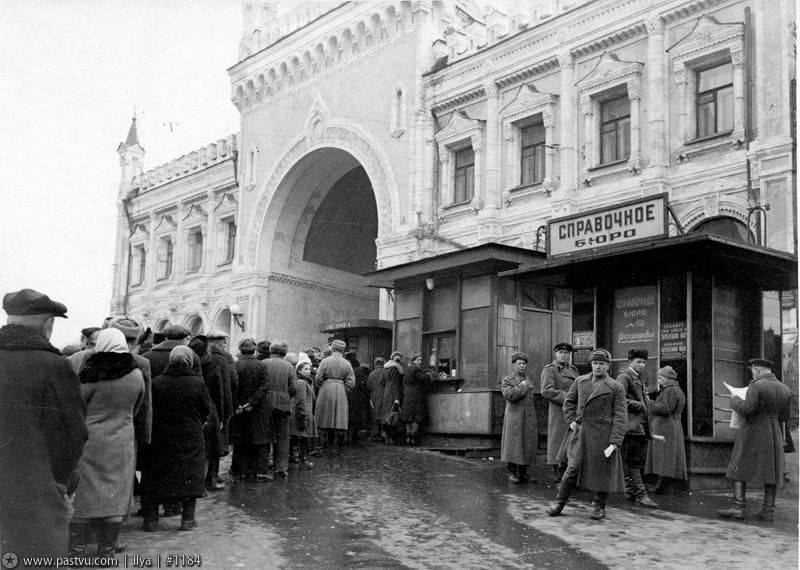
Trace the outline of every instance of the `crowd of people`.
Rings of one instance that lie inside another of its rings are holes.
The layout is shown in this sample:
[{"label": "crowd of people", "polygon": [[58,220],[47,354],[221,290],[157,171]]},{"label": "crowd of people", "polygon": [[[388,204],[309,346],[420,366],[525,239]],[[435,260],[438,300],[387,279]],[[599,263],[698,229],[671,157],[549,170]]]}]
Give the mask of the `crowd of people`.
[{"label": "crowd of people", "polygon": [[[234,357],[227,348],[228,336],[220,330],[194,336],[183,326],[169,325],[159,338],[129,316],[108,317],[101,326],[84,329],[81,349],[61,352],[49,343],[55,317],[66,317],[67,307],[36,291],[27,288],[2,297],[8,323],[0,329],[0,473],[0,548],[20,555],[68,557],[79,567],[90,542],[97,542],[96,556],[111,556],[125,548],[119,539],[121,523],[139,494],[143,531],[158,531],[160,516],[180,516],[180,531],[195,529],[196,499],[226,487],[220,475],[220,458],[232,451],[230,480],[258,483],[289,477],[290,468],[313,470],[312,456],[341,453],[342,446],[365,437],[392,445],[417,445],[433,374],[423,368],[421,354],[392,353],[387,361],[376,357],[372,369],[361,365],[342,340],[333,340],[324,351],[314,348],[293,353],[284,341],[241,339]],[[547,457],[558,483],[557,499],[548,509],[550,516],[560,515],[575,487],[596,492],[593,519],[604,519],[607,493],[624,490],[630,500],[654,508],[642,479],[642,471],[666,478],[686,479],[681,415],[686,399],[670,366],[658,370],[659,391],[652,400],[642,376],[649,354],[639,348],[628,353],[629,367],[614,380],[608,374],[612,355],[600,348],[591,353],[591,373],[581,376],[571,362],[572,346],[561,342],[554,347],[555,357],[541,372],[541,395],[549,402]],[[758,358],[749,362],[753,378],[745,398],[731,397],[731,407],[747,419],[736,440],[728,475],[735,483],[734,507],[719,514],[741,520],[745,517],[745,482],[764,483],[765,495],[761,519],[772,520],[777,486],[783,483],[783,455],[779,422],[787,418],[791,393],[770,371],[772,363]],[[501,391],[507,401],[502,436],[502,460],[508,463],[510,482],[528,481],[538,448],[538,427],[527,355],[517,352],[510,358],[514,372],[502,380]]]},{"label": "crowd of people", "polygon": [[[687,399],[677,380],[678,376],[672,366],[664,366],[657,371],[658,390],[649,391],[643,375],[649,355],[647,350],[635,348],[628,352],[628,367],[614,379],[609,375],[612,355],[599,347],[590,354],[591,372],[581,376],[570,361],[573,348],[568,342],[554,345],[555,359],[541,371],[541,394],[548,402],[547,437],[547,462],[553,465],[558,497],[547,509],[549,516],[560,516],[573,491],[578,487],[594,492],[592,519],[603,520],[608,493],[623,492],[629,501],[648,508],[659,507],[648,495],[642,474],[656,475],[655,493],[662,492],[668,481],[688,479],[681,415]],[[731,409],[744,417],[726,475],[734,484],[733,508],[717,511],[721,517],[742,520],[746,517],[746,482],[764,484],[764,503],[756,518],[768,522],[774,520],[776,490],[784,481],[784,446],[781,423],[789,420],[791,392],[772,372],[773,362],[758,358],[747,361],[752,377],[745,399],[731,395]],[[518,351],[511,356],[513,372],[502,380],[501,389],[506,402],[501,448],[501,461],[507,462],[510,482],[518,484],[529,480],[528,469],[536,460],[538,444],[538,426],[532,378],[526,373],[529,357]]]}]

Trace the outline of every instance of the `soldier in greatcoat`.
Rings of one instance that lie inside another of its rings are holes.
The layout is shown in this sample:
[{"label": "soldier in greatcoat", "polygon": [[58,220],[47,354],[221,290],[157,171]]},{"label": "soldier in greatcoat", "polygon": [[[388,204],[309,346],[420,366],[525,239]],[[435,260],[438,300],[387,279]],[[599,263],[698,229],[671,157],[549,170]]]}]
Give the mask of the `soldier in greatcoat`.
[{"label": "soldier in greatcoat", "polygon": [[560,481],[566,466],[566,461],[559,461],[558,454],[562,442],[568,430],[563,411],[563,404],[569,389],[579,374],[577,368],[570,363],[570,359],[573,349],[571,344],[564,342],[554,345],[555,360],[543,368],[541,375],[542,397],[549,401],[548,421],[547,464],[553,464],[556,484]]},{"label": "soldier in greatcoat", "polygon": [[511,360],[514,369],[513,373],[503,379],[501,383],[501,391],[506,402],[501,443],[501,461],[508,463],[509,479],[512,483],[522,483],[528,481],[528,468],[535,463],[538,441],[538,429],[534,399],[533,382],[525,372],[529,359],[527,353],[512,353]]},{"label": "soldier in greatcoat", "polygon": [[657,508],[657,504],[648,497],[646,488],[642,478],[642,471],[646,465],[647,452],[651,435],[649,421],[649,407],[651,403],[648,397],[642,374],[647,364],[648,351],[643,349],[631,349],[628,354],[629,367],[617,376],[617,381],[624,387],[626,394],[628,416],[625,436],[622,449],[622,455],[625,468],[625,481],[626,497],[630,501],[649,508]]},{"label": "soldier in greatcoat", "polygon": [[343,356],[343,352],[346,346],[342,340],[334,340],[331,344],[331,355],[323,359],[319,365],[315,380],[319,390],[316,406],[315,417],[317,428],[325,433],[326,438],[334,453],[339,453],[348,427],[349,413],[347,396],[346,391],[355,388],[355,374],[351,365]]},{"label": "soldier in greatcoat", "polygon": [[665,479],[687,480],[687,468],[684,444],[684,435],[681,418],[686,401],[685,394],[678,384],[677,379],[677,374],[671,366],[666,366],[658,370],[658,382],[660,390],[655,401],[651,406],[653,439],[648,449],[646,472],[658,475],[658,482],[655,493],[663,492]]},{"label": "soldier in greatcoat", "polygon": [[763,509],[757,516],[760,520],[773,521],[777,487],[782,486],[785,462],[780,422],[788,421],[792,395],[790,389],[779,381],[772,372],[773,362],[763,359],[751,359],[748,363],[753,378],[748,387],[745,400],[733,395],[731,399],[731,408],[745,419],[737,435],[726,475],[734,483],[733,508],[718,511],[719,516],[741,520],[746,517],[746,483],[764,483],[764,496]]},{"label": "soldier in greatcoat", "polygon": [[578,377],[565,397],[564,412],[570,431],[567,450],[568,465],[558,489],[557,500],[548,507],[549,516],[559,516],[574,489],[578,486],[595,492],[594,507],[591,518],[595,520],[604,520],[607,493],[624,491],[622,458],[620,452],[624,436],[627,417],[627,408],[624,387],[607,375],[612,356],[605,349],[597,349],[592,352],[591,359],[592,373]]}]

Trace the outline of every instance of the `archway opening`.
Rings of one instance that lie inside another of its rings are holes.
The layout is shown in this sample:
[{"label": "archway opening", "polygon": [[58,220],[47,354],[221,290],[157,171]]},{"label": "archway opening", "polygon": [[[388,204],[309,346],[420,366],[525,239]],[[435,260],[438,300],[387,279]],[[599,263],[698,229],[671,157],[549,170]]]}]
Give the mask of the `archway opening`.
[{"label": "archway opening", "polygon": [[303,260],[344,271],[361,275],[374,270],[376,255],[376,240],[378,232],[377,206],[369,179],[364,169],[360,165],[347,173],[334,183],[317,209],[310,226],[303,251]]},{"label": "archway opening", "polygon": [[226,308],[221,311],[216,317],[214,321],[214,330],[220,331],[224,333],[229,336],[231,332],[231,315],[230,310]]},{"label": "archway opening", "polygon": [[188,317],[186,321],[186,325],[191,332],[192,336],[202,334],[203,330],[203,323],[202,319],[199,315],[195,314]]}]

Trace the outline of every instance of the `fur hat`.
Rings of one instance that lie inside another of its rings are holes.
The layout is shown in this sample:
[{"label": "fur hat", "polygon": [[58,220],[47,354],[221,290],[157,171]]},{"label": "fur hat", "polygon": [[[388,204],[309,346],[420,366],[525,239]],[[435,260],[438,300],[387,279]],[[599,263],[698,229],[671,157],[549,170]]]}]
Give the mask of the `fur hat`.
[{"label": "fur hat", "polygon": [[143,331],[143,326],[134,319],[130,317],[123,316],[119,316],[113,318],[108,324],[108,328],[114,328],[120,330],[128,341],[138,340]]},{"label": "fur hat", "polygon": [[187,338],[191,334],[190,330],[180,325],[168,325],[163,333],[167,340],[181,340]]},{"label": "fur hat", "polygon": [[335,339],[337,340],[332,341],[330,346],[332,350],[341,352],[345,350],[346,346],[345,342],[341,340]]},{"label": "fur hat", "polygon": [[511,355],[511,362],[513,363],[517,361],[518,360],[522,360],[527,363],[529,362],[529,355],[523,352],[516,352]]},{"label": "fur hat", "polygon": [[238,346],[239,350],[242,354],[254,354],[256,350],[256,341],[251,338],[245,338],[240,341]]},{"label": "fur hat", "polygon": [[670,379],[677,379],[677,374],[674,369],[670,366],[664,366],[658,370],[658,375]]},{"label": "fur hat", "polygon": [[280,356],[285,357],[288,352],[288,347],[287,343],[280,341],[273,341],[270,345],[270,354],[275,354]]},{"label": "fur hat", "polygon": [[596,348],[591,354],[590,361],[595,362],[593,361],[605,362],[611,364],[611,354],[607,350],[600,348]]},{"label": "fur hat", "polygon": [[648,359],[649,355],[648,351],[644,349],[631,349],[628,353],[628,360],[632,360],[638,358],[646,360]]}]

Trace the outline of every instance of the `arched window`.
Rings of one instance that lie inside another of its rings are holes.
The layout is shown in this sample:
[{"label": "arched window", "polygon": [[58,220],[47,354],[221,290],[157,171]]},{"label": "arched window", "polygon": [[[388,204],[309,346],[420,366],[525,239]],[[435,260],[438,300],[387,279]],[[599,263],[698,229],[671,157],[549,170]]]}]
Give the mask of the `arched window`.
[{"label": "arched window", "polygon": [[716,216],[704,220],[691,229],[692,232],[702,232],[744,243],[756,243],[754,235],[744,223],[737,219],[727,216]]}]

